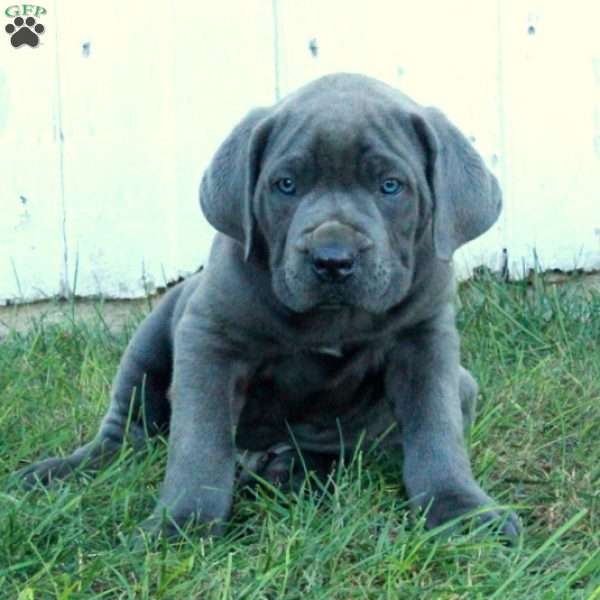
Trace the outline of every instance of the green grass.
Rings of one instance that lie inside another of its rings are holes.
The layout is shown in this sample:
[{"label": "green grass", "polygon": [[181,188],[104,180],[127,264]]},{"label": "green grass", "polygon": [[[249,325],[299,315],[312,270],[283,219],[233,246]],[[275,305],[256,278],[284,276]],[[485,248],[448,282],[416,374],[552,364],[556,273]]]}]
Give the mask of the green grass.
[{"label": "green grass", "polygon": [[407,512],[398,466],[366,452],[338,473],[332,492],[318,496],[313,482],[302,496],[286,496],[264,489],[252,497],[237,497],[232,522],[225,540],[202,540],[192,535],[182,542],[135,554],[123,543],[153,506],[165,464],[164,442],[135,459],[127,453],[95,479],[81,479],[49,490],[19,491],[9,484],[6,475],[34,459],[68,451],[92,435],[106,406],[110,382],[135,320],[119,334],[112,334],[101,320],[82,322],[67,317],[60,325],[45,325],[41,319],[28,334],[13,333],[0,344],[0,597],[14,599],[60,598],[303,599],[401,598],[600,599],[600,297],[571,286],[546,286],[539,277],[533,284],[500,284],[488,279],[462,286],[460,323],[464,360],[481,384],[479,416],[470,441],[474,470],[484,488],[503,502],[519,505],[525,533],[522,544],[512,550],[489,538],[465,535],[438,542]]}]

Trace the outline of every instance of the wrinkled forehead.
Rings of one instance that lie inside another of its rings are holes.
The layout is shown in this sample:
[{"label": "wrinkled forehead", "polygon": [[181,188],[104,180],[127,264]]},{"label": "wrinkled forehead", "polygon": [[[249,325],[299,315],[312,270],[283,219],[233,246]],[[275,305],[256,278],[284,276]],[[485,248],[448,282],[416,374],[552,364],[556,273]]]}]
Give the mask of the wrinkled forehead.
[{"label": "wrinkled forehead", "polygon": [[336,170],[345,169],[368,157],[383,156],[390,158],[418,158],[419,144],[412,122],[412,112],[393,99],[375,95],[371,96],[360,93],[326,93],[294,97],[288,102],[283,104],[275,114],[270,144],[274,155],[279,158],[290,156],[308,156],[322,167],[329,167]]}]

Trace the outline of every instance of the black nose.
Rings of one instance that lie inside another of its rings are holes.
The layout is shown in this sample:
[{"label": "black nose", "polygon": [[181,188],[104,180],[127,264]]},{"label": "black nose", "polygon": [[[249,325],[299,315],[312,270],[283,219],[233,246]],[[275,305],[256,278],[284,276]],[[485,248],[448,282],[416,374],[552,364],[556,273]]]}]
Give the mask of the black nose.
[{"label": "black nose", "polygon": [[344,247],[334,246],[325,246],[314,249],[312,253],[312,266],[314,271],[321,280],[329,282],[340,282],[352,275],[354,268],[354,255],[350,249]]}]

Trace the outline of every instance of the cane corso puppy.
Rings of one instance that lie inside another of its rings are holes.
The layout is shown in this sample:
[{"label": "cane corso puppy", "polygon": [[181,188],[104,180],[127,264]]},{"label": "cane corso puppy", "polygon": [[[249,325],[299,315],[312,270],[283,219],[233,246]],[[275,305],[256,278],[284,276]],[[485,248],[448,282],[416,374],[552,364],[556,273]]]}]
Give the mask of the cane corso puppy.
[{"label": "cane corso puppy", "polygon": [[169,291],[136,332],[123,357],[113,387],[111,404],[95,439],[65,458],[52,458],[32,466],[23,473],[28,483],[64,477],[80,465],[95,470],[112,458],[128,436],[135,448],[157,432],[169,432],[168,464],[158,506],[144,526],[150,533],[174,533],[189,520],[205,524],[205,531],[220,533],[230,513],[234,486],[241,463],[265,479],[292,486],[301,462],[317,471],[365,438],[401,448],[404,484],[413,507],[426,509],[426,522],[431,528],[477,508],[482,521],[498,520],[502,532],[511,539],[518,535],[518,518],[501,510],[473,479],[463,435],[473,418],[477,387],[471,375],[460,365],[454,303],[455,289],[451,260],[454,250],[491,228],[501,210],[501,192],[495,179],[465,137],[437,110],[422,107],[390,86],[361,75],[337,74],[315,80],[271,107],[252,110],[221,145],[203,177],[198,195],[206,219],[218,230],[205,270]]}]

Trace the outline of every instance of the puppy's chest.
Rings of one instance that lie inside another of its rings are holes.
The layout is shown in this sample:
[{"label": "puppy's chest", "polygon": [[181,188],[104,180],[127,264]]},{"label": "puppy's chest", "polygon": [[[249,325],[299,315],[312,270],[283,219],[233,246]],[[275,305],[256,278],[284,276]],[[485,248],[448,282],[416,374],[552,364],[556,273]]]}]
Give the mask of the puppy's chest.
[{"label": "puppy's chest", "polygon": [[335,430],[337,423],[364,411],[369,404],[382,397],[383,391],[384,353],[378,347],[336,351],[320,348],[288,354],[263,363],[247,384],[236,436],[238,446],[253,449],[263,448],[281,439],[287,439],[289,425],[308,424],[318,430]]},{"label": "puppy's chest", "polygon": [[339,385],[342,380],[355,379],[364,369],[364,356],[362,361],[348,352],[344,353],[341,347],[319,347],[307,351],[294,353],[282,358],[266,363],[257,374],[256,381],[270,386],[289,399],[293,397],[304,397],[319,391],[331,390]]},{"label": "puppy's chest", "polygon": [[277,407],[277,411],[287,419],[301,418],[325,411],[343,412],[348,407],[355,403],[357,392],[368,381],[382,372],[383,360],[383,353],[375,347],[365,347],[349,349],[343,349],[339,347],[318,347],[307,351],[297,352],[267,363],[259,369],[250,386],[247,402],[260,402],[264,406]]}]

